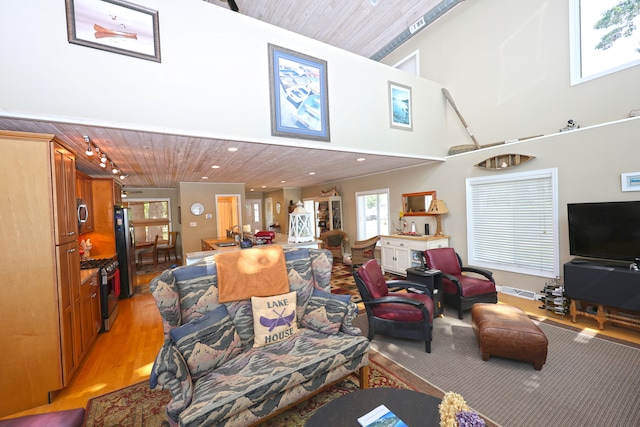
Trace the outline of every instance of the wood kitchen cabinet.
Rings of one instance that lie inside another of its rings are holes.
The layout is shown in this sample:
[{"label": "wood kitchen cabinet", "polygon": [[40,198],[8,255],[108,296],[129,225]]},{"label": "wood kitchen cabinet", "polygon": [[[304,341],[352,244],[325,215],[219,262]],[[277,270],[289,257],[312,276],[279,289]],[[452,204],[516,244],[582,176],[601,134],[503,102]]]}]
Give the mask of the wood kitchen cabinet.
[{"label": "wood kitchen cabinet", "polygon": [[61,244],[76,241],[78,232],[77,227],[76,209],[75,178],[76,169],[75,164],[75,156],[68,150],[59,144],[54,144],[53,152],[54,164],[54,186],[56,195],[55,212],[57,227],[57,244]]},{"label": "wood kitchen cabinet", "polygon": [[82,350],[83,354],[89,350],[95,339],[100,331],[102,318],[100,308],[100,300],[99,277],[97,270],[87,278],[81,281],[80,288],[80,314],[81,322]]},{"label": "wood kitchen cabinet", "polygon": [[93,195],[91,177],[79,171],[76,171],[76,196],[78,199],[82,199],[87,206],[87,220],[83,223],[79,223],[79,234],[86,234],[94,231],[93,208],[93,201],[92,199]]},{"label": "wood kitchen cabinet", "polygon": [[422,236],[400,235],[391,235],[389,236],[381,236],[380,242],[381,248],[381,267],[384,272],[389,272],[401,275],[406,276],[406,269],[412,267],[417,267],[421,266],[420,253],[430,249],[449,246],[449,236]]},{"label": "wood kitchen cabinet", "polygon": [[4,131],[0,131],[0,170],[3,186],[3,201],[0,205],[0,234],[9,245],[0,261],[0,280],[3,296],[0,300],[0,311],[3,323],[0,329],[0,348],[4,349],[0,369],[0,418],[48,403],[52,393],[68,384],[82,359],[81,310],[79,262],[75,182],[75,156],[54,135]]}]

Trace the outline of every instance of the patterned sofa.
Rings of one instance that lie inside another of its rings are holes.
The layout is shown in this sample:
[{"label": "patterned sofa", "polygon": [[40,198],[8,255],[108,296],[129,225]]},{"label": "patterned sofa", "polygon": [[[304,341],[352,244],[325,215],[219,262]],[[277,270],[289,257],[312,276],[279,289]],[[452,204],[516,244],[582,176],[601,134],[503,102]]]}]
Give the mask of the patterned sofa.
[{"label": "patterned sofa", "polygon": [[[254,324],[251,299],[220,304],[218,300],[218,287],[215,257],[207,257],[194,264],[166,271],[153,280],[150,287],[162,317],[165,341],[158,354],[150,378],[151,389],[169,389],[172,397],[167,406],[167,413],[171,421],[183,427],[200,426],[244,426],[256,424],[359,370],[361,388],[368,388],[368,359],[369,343],[351,323],[357,313],[356,305],[331,293],[329,284],[332,264],[331,252],[320,249],[284,249],[284,255],[290,290],[294,292],[297,332],[281,341],[259,347],[254,347]],[[208,358],[198,358],[203,353],[201,342],[207,342]]]}]

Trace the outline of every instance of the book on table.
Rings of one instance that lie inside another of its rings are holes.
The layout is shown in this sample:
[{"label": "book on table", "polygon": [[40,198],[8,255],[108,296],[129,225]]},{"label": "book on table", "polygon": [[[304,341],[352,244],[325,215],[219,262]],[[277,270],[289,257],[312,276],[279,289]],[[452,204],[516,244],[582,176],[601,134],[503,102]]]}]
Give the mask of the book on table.
[{"label": "book on table", "polygon": [[384,405],[380,405],[368,413],[359,418],[358,417],[358,422],[362,427],[409,427],[399,417],[392,412]]}]

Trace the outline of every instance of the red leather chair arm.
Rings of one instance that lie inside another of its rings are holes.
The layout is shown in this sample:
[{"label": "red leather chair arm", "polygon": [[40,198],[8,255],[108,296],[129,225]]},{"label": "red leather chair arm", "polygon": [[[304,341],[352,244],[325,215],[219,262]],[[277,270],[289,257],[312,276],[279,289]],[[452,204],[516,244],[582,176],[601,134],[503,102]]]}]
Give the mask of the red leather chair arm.
[{"label": "red leather chair arm", "polygon": [[473,267],[470,267],[466,266],[468,267],[463,267],[460,269],[464,272],[470,272],[482,275],[483,276],[488,280],[489,280],[495,284],[495,281],[492,275],[492,272],[487,270],[482,269]]}]

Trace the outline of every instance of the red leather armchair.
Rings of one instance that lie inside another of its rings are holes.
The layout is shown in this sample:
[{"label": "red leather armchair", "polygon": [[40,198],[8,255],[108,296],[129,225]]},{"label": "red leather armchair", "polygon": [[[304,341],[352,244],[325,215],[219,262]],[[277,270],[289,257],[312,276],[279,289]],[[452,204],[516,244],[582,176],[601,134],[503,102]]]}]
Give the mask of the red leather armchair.
[{"label": "red leather armchair", "polygon": [[[476,268],[463,266],[462,261],[460,257],[453,248],[438,248],[424,251],[427,266],[432,269],[437,269],[441,271],[443,275],[443,283],[444,303],[457,308],[459,319],[463,319],[463,311],[470,309],[472,305],[478,302],[493,303],[497,303],[497,293],[495,285],[495,281],[490,271]],[[483,277],[480,278],[463,274],[464,272],[474,273]]]},{"label": "red leather armchair", "polygon": [[[367,338],[371,341],[376,333],[395,337],[425,341],[425,349],[427,353],[431,353],[432,328],[434,305],[428,289],[420,284],[405,280],[397,280],[385,281],[383,274],[377,260],[373,259],[368,261],[357,269],[352,272],[366,310],[368,321],[368,334]],[[389,287],[396,288],[406,288],[414,287],[424,291],[424,294],[389,292]]]}]

